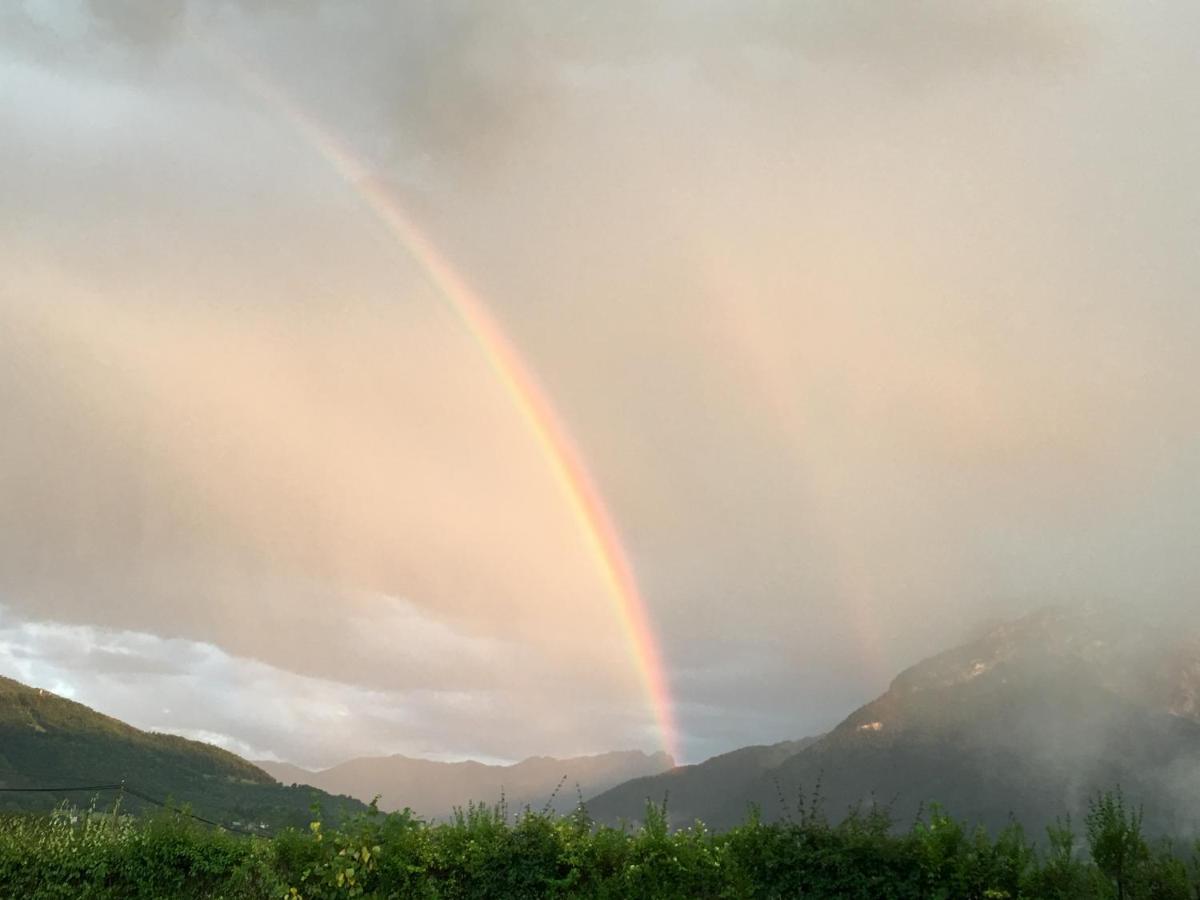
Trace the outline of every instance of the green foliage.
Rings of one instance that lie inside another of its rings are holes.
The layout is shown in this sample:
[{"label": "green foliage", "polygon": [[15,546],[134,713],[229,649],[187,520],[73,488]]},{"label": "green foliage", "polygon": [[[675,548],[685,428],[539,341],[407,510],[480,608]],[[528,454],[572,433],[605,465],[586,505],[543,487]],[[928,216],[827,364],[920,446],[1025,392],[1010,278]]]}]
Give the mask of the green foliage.
[{"label": "green foliage", "polygon": [[1142,813],[1140,809],[1128,810],[1119,787],[1115,792],[1105,793],[1091,800],[1085,826],[1092,858],[1104,882],[1118,900],[1122,900],[1134,896],[1137,877],[1150,860],[1150,850],[1142,834]]},{"label": "green foliage", "polygon": [[4,896],[39,898],[215,898],[254,898],[272,896],[279,885],[269,841],[240,839],[202,826],[176,811],[166,811],[138,820],[116,809],[107,813],[61,809],[49,816],[13,815],[0,819],[0,885]]},{"label": "green foliage", "polygon": [[1150,847],[1141,836],[1140,816],[1116,793],[1095,797],[1085,825],[1090,856],[1084,855],[1068,820],[1049,828],[1044,844],[1035,849],[1015,822],[995,835],[968,828],[936,807],[906,833],[897,832],[886,808],[857,808],[834,826],[812,804],[790,821],[766,824],[755,809],[739,827],[716,834],[699,822],[679,830],[669,829],[666,804],[647,804],[641,825],[616,828],[595,825],[582,805],[569,818],[526,809],[514,815],[504,806],[469,805],[444,824],[429,824],[406,812],[383,815],[375,805],[338,825],[329,825],[316,809],[307,827],[286,830],[273,839],[233,835],[207,827],[176,810],[138,818],[117,808],[107,812],[61,808],[49,816],[15,815],[0,818],[0,895],[27,898],[225,898],[231,900],[333,900],[337,898],[701,898],[839,897],[848,900],[1103,900],[1111,898],[1178,900],[1200,896],[1200,846],[1188,862],[1168,842]]},{"label": "green foliage", "polygon": [[1072,898],[1086,896],[1091,873],[1080,858],[1077,845],[1078,839],[1072,827],[1070,817],[1047,827],[1047,850],[1040,866],[1029,874],[1026,889],[1029,895],[1052,900],[1068,900]]}]

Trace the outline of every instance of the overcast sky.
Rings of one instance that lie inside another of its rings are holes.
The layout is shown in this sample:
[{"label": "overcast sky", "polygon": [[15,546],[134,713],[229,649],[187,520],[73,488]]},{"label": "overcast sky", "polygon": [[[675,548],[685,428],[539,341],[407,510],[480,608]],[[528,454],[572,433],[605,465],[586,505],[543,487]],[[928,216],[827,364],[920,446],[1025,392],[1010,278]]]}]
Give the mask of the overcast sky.
[{"label": "overcast sky", "polygon": [[237,57],[350,147],[482,297],[552,399],[606,500],[642,586],[665,662],[686,758],[818,732],[882,690],[898,670],[993,618],[1088,598],[1155,609],[1197,602],[1200,522],[1200,8],[1193,3],[882,0],[647,2],[21,0],[0,8],[0,670],[146,727],[210,739],[240,752],[319,766],[369,752],[494,759],[658,746],[654,723],[602,579],[538,446],[473,341],[412,259],[281,110],[263,102],[226,61]]}]

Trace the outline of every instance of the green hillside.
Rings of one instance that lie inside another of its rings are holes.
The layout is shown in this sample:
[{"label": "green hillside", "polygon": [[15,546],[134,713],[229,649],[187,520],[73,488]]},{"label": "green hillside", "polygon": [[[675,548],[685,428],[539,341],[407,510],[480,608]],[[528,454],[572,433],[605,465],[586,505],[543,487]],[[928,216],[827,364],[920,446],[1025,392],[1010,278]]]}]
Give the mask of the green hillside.
[{"label": "green hillside", "polygon": [[[314,798],[330,815],[363,809],[362,803],[347,797],[335,797],[309,787],[284,787],[261,769],[234,754],[214,746],[171,735],[146,732],[54,694],[0,676],[0,788],[54,788],[125,783],[133,791],[154,798],[188,804],[196,814],[224,823],[259,829],[306,822]],[[88,792],[30,793],[0,790],[0,810],[44,810],[66,801],[80,806],[90,802]],[[127,791],[123,801],[130,810],[143,810],[152,804]],[[100,802],[107,806],[116,795],[105,791]]]}]

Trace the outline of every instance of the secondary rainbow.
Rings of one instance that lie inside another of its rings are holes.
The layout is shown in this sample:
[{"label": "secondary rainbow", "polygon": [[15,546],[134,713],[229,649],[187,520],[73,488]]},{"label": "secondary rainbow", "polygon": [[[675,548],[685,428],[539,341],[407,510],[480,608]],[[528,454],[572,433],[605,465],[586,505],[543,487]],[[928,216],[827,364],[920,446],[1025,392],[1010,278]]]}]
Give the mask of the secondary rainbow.
[{"label": "secondary rainbow", "polygon": [[462,277],[446,261],[429,238],[413,222],[390,191],[349,147],[295,102],[283,90],[232,53],[207,41],[207,49],[250,93],[280,113],[355,192],[383,226],[406,249],[473,338],[536,441],[601,574],[626,638],[630,652],[654,715],[662,747],[679,762],[678,740],[666,675],[645,602],[611,516],[574,443],[547,396],[494,317]]}]

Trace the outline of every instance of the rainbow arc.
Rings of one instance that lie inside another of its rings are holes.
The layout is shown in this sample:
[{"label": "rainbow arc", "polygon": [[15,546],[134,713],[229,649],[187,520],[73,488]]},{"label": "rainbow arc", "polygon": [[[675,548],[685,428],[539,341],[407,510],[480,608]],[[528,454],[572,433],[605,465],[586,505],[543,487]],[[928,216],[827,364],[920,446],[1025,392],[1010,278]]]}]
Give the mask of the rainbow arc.
[{"label": "rainbow arc", "polygon": [[602,578],[622,628],[636,669],[654,716],[662,747],[679,762],[678,738],[666,675],[646,604],[613,519],[572,438],[531,371],[486,305],[411,219],[392,192],[348,146],[269,79],[224,48],[214,47],[211,41],[205,45],[222,69],[231,74],[249,93],[283,116],[296,132],[351,187],[382,226],[406,250],[473,339],[509,399],[534,438]]}]

